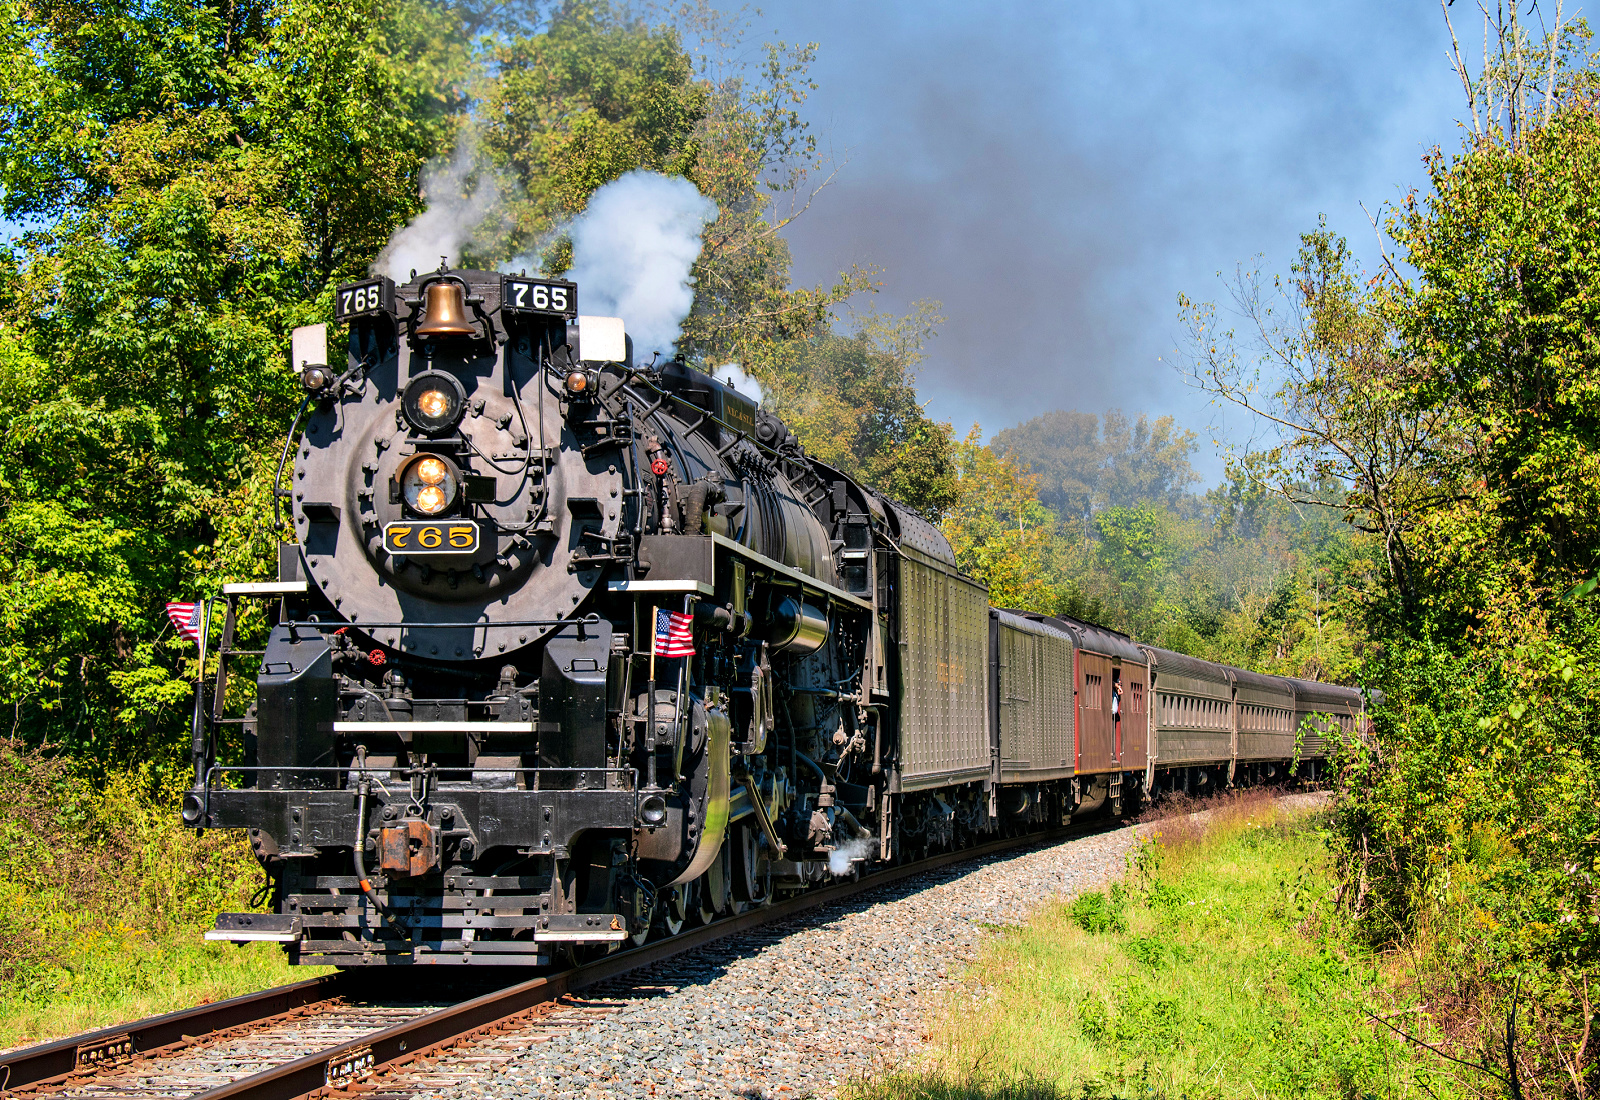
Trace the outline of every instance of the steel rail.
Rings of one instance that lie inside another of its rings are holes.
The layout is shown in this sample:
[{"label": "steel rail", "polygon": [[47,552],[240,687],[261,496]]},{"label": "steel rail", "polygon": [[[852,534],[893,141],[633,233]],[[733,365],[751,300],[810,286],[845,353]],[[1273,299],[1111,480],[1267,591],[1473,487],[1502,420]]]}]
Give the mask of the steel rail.
[{"label": "steel rail", "polygon": [[[195,1100],[300,1100],[335,1085],[346,1085],[466,1039],[507,1019],[576,991],[730,937],[923,874],[1014,849],[1049,844],[1103,830],[1114,822],[1100,820],[989,841],[980,845],[873,872],[858,879],[813,889],[776,903],[717,920],[706,926],[553,974],[533,978],[241,1078],[195,1096]],[[197,1045],[211,1037],[344,997],[369,996],[375,983],[398,977],[399,971],[361,969],[341,972],[91,1032],[0,1055],[0,1096],[24,1095],[69,1085],[75,1076],[105,1073],[135,1060],[153,1059]]]},{"label": "steel rail", "polygon": [[381,1071],[428,1055],[516,1015],[579,990],[761,926],[958,863],[972,861],[1015,848],[1047,844],[1103,830],[1109,822],[1097,821],[1091,825],[1065,826],[1043,832],[1005,838],[872,873],[857,880],[823,887],[771,905],[723,918],[701,928],[585,964],[557,974],[535,978],[455,1005],[196,1094],[193,1100],[301,1100],[331,1088],[343,1088]]},{"label": "steel rail", "polygon": [[258,1023],[283,1014],[346,995],[360,987],[349,972],[308,979],[211,1004],[194,1007],[94,1031],[0,1055],[0,1093],[8,1095],[23,1089],[46,1088],[60,1083],[81,1072],[97,1072],[132,1055],[150,1054],[166,1048],[178,1048],[193,1045],[196,1039],[241,1026]]}]

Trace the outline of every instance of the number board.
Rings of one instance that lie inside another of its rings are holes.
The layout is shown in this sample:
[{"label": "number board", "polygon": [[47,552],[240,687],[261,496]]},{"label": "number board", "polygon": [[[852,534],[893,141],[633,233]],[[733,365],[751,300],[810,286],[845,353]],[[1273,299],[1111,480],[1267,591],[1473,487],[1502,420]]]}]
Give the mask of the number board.
[{"label": "number board", "polygon": [[577,289],[575,283],[558,280],[535,279],[518,276],[502,276],[502,311],[574,318],[577,314]]},{"label": "number board", "polygon": [[335,292],[335,320],[340,323],[361,317],[393,312],[395,300],[395,284],[388,277],[379,277],[357,283],[341,285]]},{"label": "number board", "polygon": [[475,521],[457,519],[440,521],[401,521],[388,524],[384,530],[384,549],[391,554],[402,554],[410,556],[433,554],[473,554],[479,549],[479,527]]}]

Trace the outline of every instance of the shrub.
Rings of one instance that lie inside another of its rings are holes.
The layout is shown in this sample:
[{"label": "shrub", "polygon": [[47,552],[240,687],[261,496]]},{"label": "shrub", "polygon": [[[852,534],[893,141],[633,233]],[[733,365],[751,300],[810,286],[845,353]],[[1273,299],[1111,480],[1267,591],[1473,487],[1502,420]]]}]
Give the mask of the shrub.
[{"label": "shrub", "polygon": [[1111,888],[1110,895],[1097,891],[1085,893],[1077,898],[1069,908],[1070,919],[1081,929],[1092,934],[1126,931],[1127,891],[1119,882]]},{"label": "shrub", "polygon": [[99,996],[112,988],[128,991],[167,977],[171,963],[157,947],[172,940],[198,939],[218,911],[246,906],[262,880],[261,871],[239,834],[212,831],[200,836],[180,825],[176,810],[179,791],[163,788],[147,767],[114,774],[98,786],[75,772],[69,762],[11,740],[0,741],[0,802],[9,810],[0,823],[0,1010]]}]

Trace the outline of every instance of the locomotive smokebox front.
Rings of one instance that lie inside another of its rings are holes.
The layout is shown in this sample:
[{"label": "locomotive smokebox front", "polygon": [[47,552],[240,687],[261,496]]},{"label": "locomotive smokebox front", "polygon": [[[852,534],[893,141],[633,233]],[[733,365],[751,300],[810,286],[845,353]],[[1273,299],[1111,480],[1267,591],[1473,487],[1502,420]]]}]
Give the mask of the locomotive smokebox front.
[{"label": "locomotive smokebox front", "polygon": [[385,312],[383,285],[341,289],[340,298],[369,308],[342,316],[351,323],[347,370],[314,396],[293,466],[292,511],[308,578],[348,622],[382,647],[445,663],[497,659],[541,640],[571,618],[596,585],[621,531],[623,474],[615,448],[587,447],[564,385],[567,369],[581,362],[574,286],[541,280],[543,312],[508,310],[502,298],[528,287],[495,274],[467,271],[433,274],[393,291],[394,312]]}]

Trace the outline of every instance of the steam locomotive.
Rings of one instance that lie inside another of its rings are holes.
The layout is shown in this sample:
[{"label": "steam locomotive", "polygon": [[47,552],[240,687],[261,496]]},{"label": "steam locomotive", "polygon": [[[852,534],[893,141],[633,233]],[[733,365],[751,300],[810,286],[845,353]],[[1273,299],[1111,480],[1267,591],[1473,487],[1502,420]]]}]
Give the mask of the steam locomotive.
[{"label": "steam locomotive", "polygon": [[[270,913],[221,914],[209,939],[280,941],[294,963],[544,965],[654,937],[879,865],[1100,811],[1117,814],[1157,790],[1316,775],[1326,733],[1363,722],[1363,697],[1352,689],[1262,676],[1153,648],[1093,624],[990,607],[985,587],[961,571],[943,534],[914,511],[808,455],[781,421],[741,393],[678,361],[636,365],[621,321],[578,314],[578,287],[568,281],[443,268],[400,285],[380,276],[337,289],[335,320],[348,334],[342,362],[328,363],[326,327],[295,330],[293,360],[305,393],[274,489],[294,538],[280,544],[278,581],[225,585],[212,679],[197,686],[193,733],[194,784],[182,806],[193,827],[244,829],[270,880]],[[228,677],[243,658],[258,660],[251,709],[228,718]],[[237,640],[253,600],[269,600],[265,650],[242,650]]]}]

